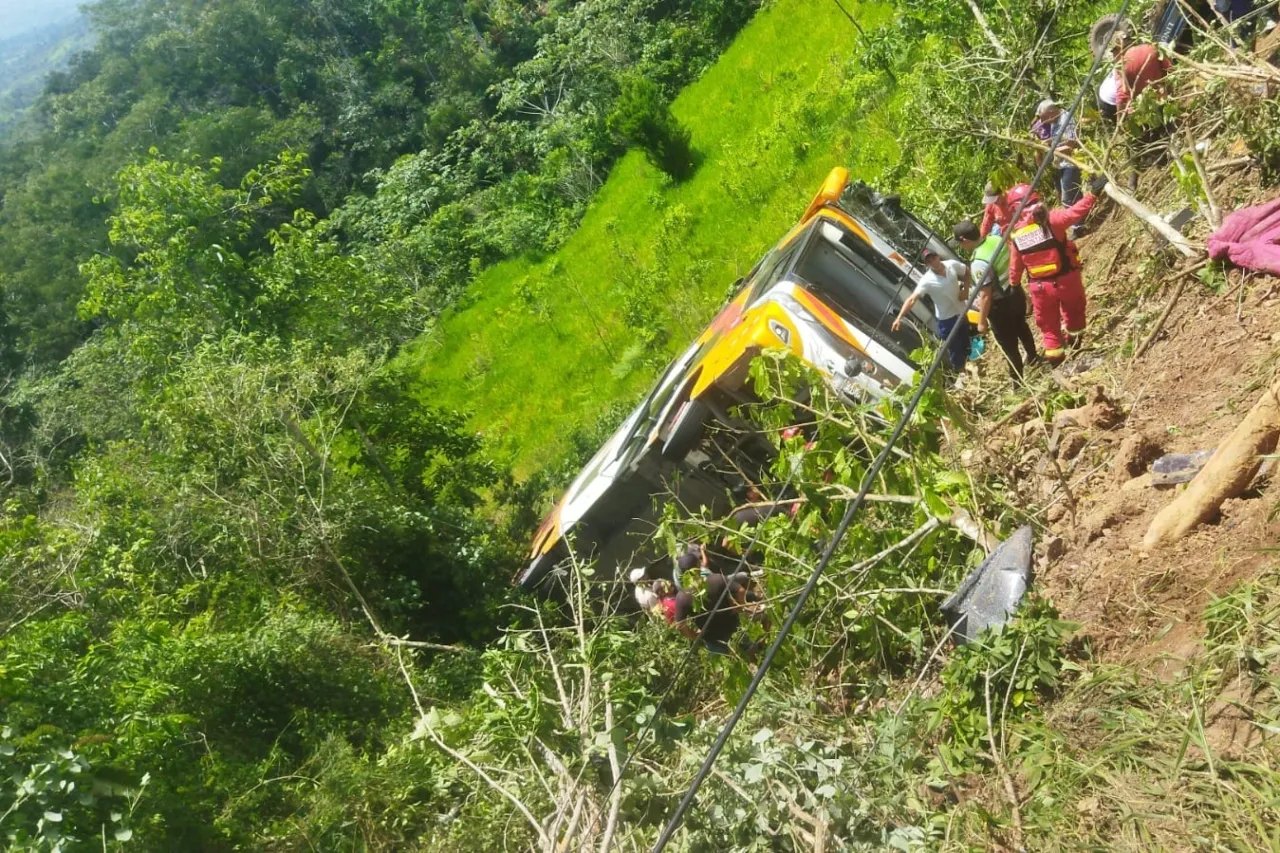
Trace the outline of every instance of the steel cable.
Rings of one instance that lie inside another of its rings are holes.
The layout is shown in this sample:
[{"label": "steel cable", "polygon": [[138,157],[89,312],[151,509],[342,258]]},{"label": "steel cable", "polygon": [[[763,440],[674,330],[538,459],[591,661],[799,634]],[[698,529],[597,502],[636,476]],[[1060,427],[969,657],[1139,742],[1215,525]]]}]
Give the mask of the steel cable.
[{"label": "steel cable", "polygon": [[[846,510],[835,534],[805,585],[748,686],[711,748],[708,754],[652,849],[653,853],[662,853],[679,827],[699,790],[755,694],[813,591],[892,451],[918,406],[960,326],[958,321],[941,345],[885,445],[866,474],[856,497]],[[1060,123],[1050,142],[1050,153],[1058,147],[1068,126],[1074,123],[1076,114],[1106,53],[1098,52],[1071,106],[1066,112],[1067,120]],[[1051,153],[1042,159],[1030,184],[1036,186],[1053,159]],[[1109,41],[1120,21],[1124,18],[1131,0],[1122,0],[1117,20],[1107,37]],[[1021,202],[1011,218],[1016,223],[1030,202],[1029,194]],[[994,255],[1007,248],[1010,233],[1003,233]],[[974,289],[969,298],[966,311],[972,309],[981,291]]]}]

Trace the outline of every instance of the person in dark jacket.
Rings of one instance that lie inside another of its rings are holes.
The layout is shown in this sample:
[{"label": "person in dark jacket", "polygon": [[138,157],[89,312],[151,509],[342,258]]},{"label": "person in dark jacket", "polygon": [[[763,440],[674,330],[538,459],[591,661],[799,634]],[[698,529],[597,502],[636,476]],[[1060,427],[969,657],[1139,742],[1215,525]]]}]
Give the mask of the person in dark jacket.
[{"label": "person in dark jacket", "polygon": [[1015,385],[1021,380],[1024,364],[1019,345],[1026,351],[1025,364],[1032,364],[1039,360],[1035,338],[1027,321],[1027,301],[1023,288],[1009,285],[1009,254],[1008,245],[1001,246],[1001,237],[993,233],[982,240],[978,227],[967,219],[953,226],[953,233],[960,247],[970,254],[970,276],[980,293],[977,305],[979,317],[978,331],[984,333],[990,328],[1008,361]]}]

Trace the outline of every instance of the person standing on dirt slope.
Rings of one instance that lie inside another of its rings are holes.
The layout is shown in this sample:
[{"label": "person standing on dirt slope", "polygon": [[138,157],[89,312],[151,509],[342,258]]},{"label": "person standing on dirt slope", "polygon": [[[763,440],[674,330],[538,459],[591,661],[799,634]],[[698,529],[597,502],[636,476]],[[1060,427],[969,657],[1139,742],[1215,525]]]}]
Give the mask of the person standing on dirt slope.
[{"label": "person standing on dirt slope", "polygon": [[993,182],[988,182],[985,187],[983,202],[985,206],[984,213],[980,229],[980,236],[985,239],[990,234],[1000,235],[1004,233],[1011,222],[1012,214],[1012,209],[1008,204],[1003,190],[997,190]]},{"label": "person standing on dirt slope", "polygon": [[[1057,137],[1059,141],[1053,153],[1069,154],[1079,147],[1076,124],[1074,118],[1052,99],[1044,99],[1037,107],[1037,121],[1032,127],[1033,135],[1047,144]],[[1062,204],[1068,206],[1075,204],[1081,197],[1081,168],[1059,157],[1053,164],[1056,171],[1056,183]],[[1044,155],[1037,157],[1037,166]]]},{"label": "person standing on dirt slope", "polygon": [[961,248],[971,253],[970,276],[980,293],[977,305],[979,314],[978,331],[984,334],[990,326],[999,345],[1008,360],[1015,387],[1020,383],[1024,364],[1019,347],[1020,342],[1026,353],[1026,364],[1031,365],[1039,360],[1035,338],[1027,322],[1027,300],[1022,288],[1009,285],[1009,253],[1007,245],[1002,246],[1000,236],[994,233],[981,240],[978,227],[967,219],[953,226],[953,232]]},{"label": "person standing on dirt slope", "polygon": [[947,362],[953,371],[963,371],[970,349],[970,337],[966,311],[970,278],[968,267],[960,261],[944,260],[935,252],[926,247],[921,256],[926,268],[912,294],[907,297],[892,325],[892,331],[900,331],[903,318],[921,297],[928,296],[933,304],[938,334],[945,342],[954,326],[961,325],[947,348]]},{"label": "person standing on dirt slope", "polygon": [[1036,322],[1042,334],[1046,359],[1054,365],[1064,361],[1066,349],[1080,347],[1086,325],[1086,298],[1077,246],[1068,236],[1068,230],[1084,221],[1107,182],[1104,176],[1096,176],[1090,181],[1089,193],[1069,208],[1049,210],[1029,185],[1020,184],[1010,189],[1007,194],[1010,204],[1016,209],[1025,199],[1027,203],[1011,231],[1010,242],[1009,286],[1020,288],[1024,272],[1030,280],[1029,290]]}]

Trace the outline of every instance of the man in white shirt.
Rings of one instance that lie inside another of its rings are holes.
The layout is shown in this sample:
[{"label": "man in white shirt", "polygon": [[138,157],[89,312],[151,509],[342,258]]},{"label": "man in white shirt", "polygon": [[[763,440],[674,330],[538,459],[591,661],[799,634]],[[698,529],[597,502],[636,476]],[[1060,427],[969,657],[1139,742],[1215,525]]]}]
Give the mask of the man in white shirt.
[{"label": "man in white shirt", "polygon": [[934,251],[926,248],[921,256],[927,269],[921,276],[914,291],[905,301],[892,327],[895,332],[900,329],[903,318],[921,297],[927,295],[933,304],[939,337],[946,341],[953,327],[960,325],[946,349],[947,361],[953,371],[962,371],[970,352],[970,334],[966,314],[970,275],[968,267],[960,261],[944,260]]},{"label": "man in white shirt", "polygon": [[1119,86],[1119,70],[1110,70],[1104,77],[1099,87],[1097,97],[1099,110],[1104,120],[1111,123],[1116,123],[1118,110],[1117,101]]}]

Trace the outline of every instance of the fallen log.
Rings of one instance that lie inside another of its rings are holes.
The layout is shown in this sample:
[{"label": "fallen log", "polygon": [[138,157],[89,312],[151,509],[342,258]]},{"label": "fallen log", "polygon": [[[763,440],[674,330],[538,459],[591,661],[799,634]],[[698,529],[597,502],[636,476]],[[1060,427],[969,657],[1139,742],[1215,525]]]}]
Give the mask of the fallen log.
[{"label": "fallen log", "polygon": [[1197,250],[1188,239],[1157,214],[1148,208],[1131,195],[1118,188],[1114,181],[1109,180],[1104,190],[1105,194],[1127,209],[1134,215],[1156,231],[1178,251],[1189,259],[1197,257],[1203,250]]},{"label": "fallen log", "polygon": [[1206,466],[1189,484],[1184,492],[1158,513],[1151,523],[1143,540],[1143,550],[1151,550],[1184,537],[1198,525],[1213,518],[1227,499],[1238,496],[1249,486],[1264,461],[1262,457],[1274,451],[1280,438],[1280,380],[1263,394],[1243,421],[1219,446]]}]

